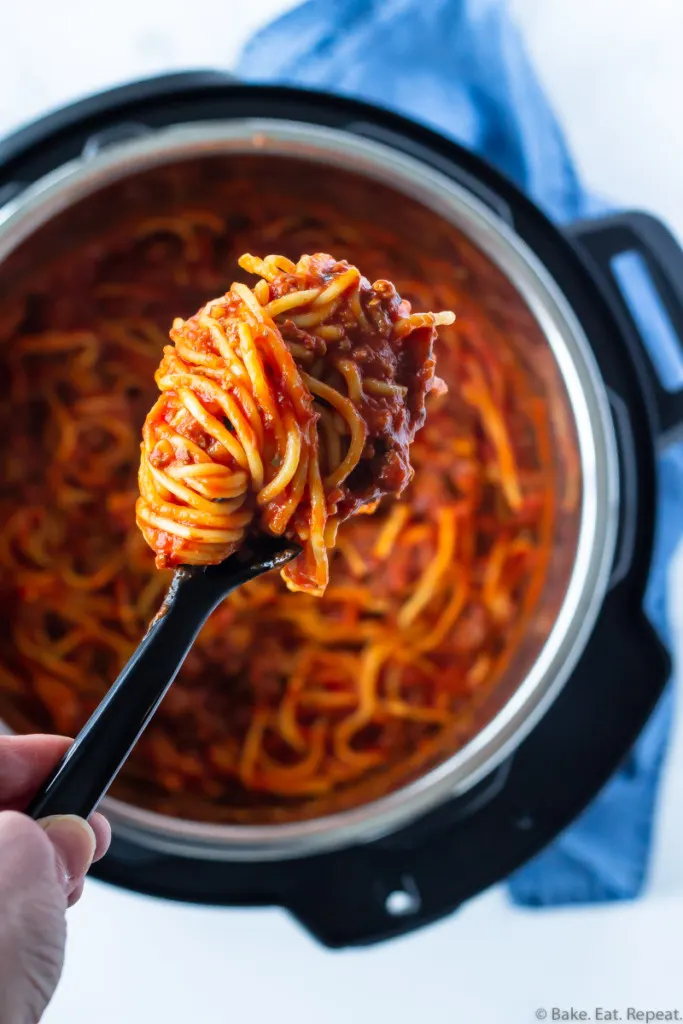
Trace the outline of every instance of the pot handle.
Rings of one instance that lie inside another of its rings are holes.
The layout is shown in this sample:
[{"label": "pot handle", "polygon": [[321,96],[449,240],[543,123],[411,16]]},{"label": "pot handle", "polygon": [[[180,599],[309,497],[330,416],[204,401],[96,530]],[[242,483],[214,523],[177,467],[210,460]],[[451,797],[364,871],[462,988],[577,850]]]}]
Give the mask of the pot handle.
[{"label": "pot handle", "polygon": [[659,447],[665,447],[683,437],[683,386],[673,390],[665,386],[649,352],[643,330],[629,304],[615,269],[615,258],[628,254],[637,255],[644,265],[678,347],[677,358],[683,361],[683,248],[664,224],[649,214],[628,211],[592,220],[575,222],[567,228],[567,232],[598,270],[603,284],[625,329],[635,335],[646,358],[640,360],[639,370],[646,380],[656,409]]}]

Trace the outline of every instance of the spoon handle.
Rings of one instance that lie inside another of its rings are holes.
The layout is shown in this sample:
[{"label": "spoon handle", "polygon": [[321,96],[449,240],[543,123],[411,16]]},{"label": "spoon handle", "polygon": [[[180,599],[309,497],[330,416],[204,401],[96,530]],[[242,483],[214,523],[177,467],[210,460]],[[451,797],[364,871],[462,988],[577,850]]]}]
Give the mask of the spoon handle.
[{"label": "spoon handle", "polygon": [[31,802],[26,813],[35,819],[57,814],[76,814],[87,819],[96,808],[175,678],[201,627],[215,607],[226,594],[227,589],[207,586],[204,574],[188,572],[175,575],[161,611],[150,627],[140,645],[44,785]]},{"label": "spoon handle", "polygon": [[239,586],[285,564],[300,552],[296,546],[263,542],[258,550],[245,557],[238,554],[215,566],[177,569],[160,611],[139,646],[71,746],[28,806],[26,813],[35,819],[57,814],[75,814],[87,819],[97,807],[175,678],[202,625],[220,602]]}]

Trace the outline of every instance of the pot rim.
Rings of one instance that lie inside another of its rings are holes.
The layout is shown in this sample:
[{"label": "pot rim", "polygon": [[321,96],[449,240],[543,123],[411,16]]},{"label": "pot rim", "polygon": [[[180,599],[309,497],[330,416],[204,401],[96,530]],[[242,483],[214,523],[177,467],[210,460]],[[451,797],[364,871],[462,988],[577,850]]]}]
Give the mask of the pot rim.
[{"label": "pot rim", "polygon": [[208,824],[172,818],[108,797],[102,804],[118,836],[166,853],[190,857],[229,860],[272,860],[307,855],[380,838],[417,818],[447,799],[465,792],[491,772],[524,740],[559,694],[585,648],[606,591],[616,542],[619,496],[617,449],[606,390],[586,336],[563,292],[533,252],[506,223],[466,189],[445,174],[385,144],[344,131],[301,122],[261,118],[243,118],[222,122],[195,122],[136,132],[136,137],[101,150],[86,146],[82,156],[50,172],[0,209],[0,261],[51,218],[105,186],[158,166],[219,154],[288,156],[349,171],[375,180],[413,198],[464,232],[512,283],[529,308],[551,348],[564,383],[577,434],[582,484],[580,519],[574,563],[564,598],[551,630],[525,678],[493,718],[458,751],[414,781],[378,799],[338,813],[293,823],[253,826]]}]

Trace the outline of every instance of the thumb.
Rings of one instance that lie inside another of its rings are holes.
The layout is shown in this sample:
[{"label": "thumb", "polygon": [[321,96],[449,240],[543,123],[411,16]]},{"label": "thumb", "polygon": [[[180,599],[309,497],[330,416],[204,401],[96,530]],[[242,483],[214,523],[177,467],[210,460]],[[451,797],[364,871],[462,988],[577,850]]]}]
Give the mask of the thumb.
[{"label": "thumb", "polygon": [[79,893],[85,875],[92,863],[96,847],[96,837],[90,825],[83,819],[74,815],[54,815],[39,820],[38,824],[44,830],[54,849],[59,880],[67,895],[69,906],[75,893]]},{"label": "thumb", "polygon": [[21,813],[0,811],[0,1024],[35,1024],[40,1018],[57,985],[62,969],[66,931],[65,912],[69,899],[92,858],[94,839],[87,823],[72,819],[46,819],[42,827]]}]

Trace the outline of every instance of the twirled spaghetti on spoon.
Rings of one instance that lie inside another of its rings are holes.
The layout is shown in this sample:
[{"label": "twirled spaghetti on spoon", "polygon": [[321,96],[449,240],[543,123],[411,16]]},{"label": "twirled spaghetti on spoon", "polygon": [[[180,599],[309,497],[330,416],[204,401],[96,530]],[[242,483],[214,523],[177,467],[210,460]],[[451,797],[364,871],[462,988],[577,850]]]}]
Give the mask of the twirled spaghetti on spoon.
[{"label": "twirled spaghetti on spoon", "polygon": [[282,256],[241,256],[239,266],[261,278],[252,290],[239,282],[187,320],[176,319],[155,378],[161,394],[144,423],[136,520],[160,567],[217,564],[232,555],[253,531],[294,539],[303,551],[281,571],[289,588],[322,595],[329,579],[328,549],[334,546],[338,525],[357,512],[372,512],[384,496],[399,496],[412,478],[408,449],[425,418],[425,399],[430,390],[443,386],[435,374],[433,347],[438,326],[454,322],[452,311],[414,313],[388,280],[370,284],[355,267],[324,254],[302,256],[296,264]]}]

